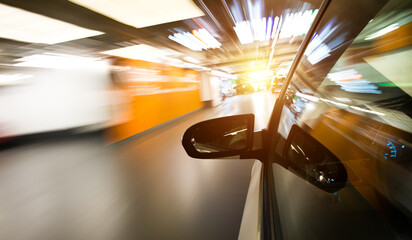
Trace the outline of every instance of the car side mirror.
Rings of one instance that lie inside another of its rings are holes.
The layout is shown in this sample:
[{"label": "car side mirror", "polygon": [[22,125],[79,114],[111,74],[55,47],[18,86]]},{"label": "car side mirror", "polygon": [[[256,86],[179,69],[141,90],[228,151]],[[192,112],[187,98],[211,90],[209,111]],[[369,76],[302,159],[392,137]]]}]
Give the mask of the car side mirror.
[{"label": "car side mirror", "polygon": [[247,153],[252,148],[254,128],[254,114],[246,114],[244,115],[238,115],[207,120],[196,124],[187,129],[182,138],[182,144],[188,155],[192,157],[204,159],[226,157],[240,155]]},{"label": "car side mirror", "polygon": [[289,166],[298,175],[317,187],[328,192],[335,192],[344,187],[347,181],[347,173],[345,167],[335,155],[313,137],[302,129],[297,125],[293,125],[285,145],[283,153],[283,156]]}]

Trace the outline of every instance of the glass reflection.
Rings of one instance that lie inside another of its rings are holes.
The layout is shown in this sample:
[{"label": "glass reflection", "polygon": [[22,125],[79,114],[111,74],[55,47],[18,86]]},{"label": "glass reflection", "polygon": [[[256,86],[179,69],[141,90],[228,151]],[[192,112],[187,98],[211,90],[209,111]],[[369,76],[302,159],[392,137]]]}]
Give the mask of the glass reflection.
[{"label": "glass reflection", "polygon": [[[412,234],[411,229],[412,217],[412,189],[410,184],[412,167],[410,159],[412,146],[412,91],[411,72],[412,44],[410,36],[412,32],[412,1],[402,1],[392,0],[383,5],[368,5],[369,16],[349,8],[349,4],[341,7],[337,2],[332,3],[329,19],[324,19],[317,30],[317,34],[306,51],[304,59],[300,64],[288,90],[279,128],[279,133],[286,139],[293,124],[299,125],[337,156],[347,170],[348,184],[337,193],[346,196],[340,199],[348,204],[337,209],[344,211],[357,211],[360,202],[368,203],[361,208],[363,213],[374,214],[373,220],[377,222],[384,221],[388,226],[380,228],[381,232],[390,233],[399,238],[409,239]],[[331,182],[331,178],[320,169],[315,173],[301,171],[300,175],[305,174],[321,183]],[[333,204],[330,208],[333,214],[340,215]],[[297,145],[293,154],[298,154],[299,149]],[[330,29],[327,34],[323,29]]]},{"label": "glass reflection", "polygon": [[342,163],[326,148],[312,137],[295,125],[292,129],[287,142],[284,156],[288,163],[288,167],[292,168],[295,173],[310,183],[328,192],[335,192],[345,186],[347,179],[347,175],[346,170]]},{"label": "glass reflection", "polygon": [[247,145],[248,123],[246,119],[235,119],[235,121],[228,122],[227,120],[223,125],[221,121],[210,121],[205,124],[198,127],[194,132],[192,137],[191,142],[197,151],[201,153],[223,152],[227,151],[240,150],[245,149]]}]

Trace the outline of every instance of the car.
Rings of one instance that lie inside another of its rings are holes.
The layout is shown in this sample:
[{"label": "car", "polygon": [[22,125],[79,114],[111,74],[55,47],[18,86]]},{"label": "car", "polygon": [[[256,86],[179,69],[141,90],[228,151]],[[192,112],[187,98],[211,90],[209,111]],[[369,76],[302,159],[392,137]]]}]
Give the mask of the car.
[{"label": "car", "polygon": [[241,83],[235,86],[234,88],[237,94],[247,94],[254,93],[255,91],[254,87],[249,83],[244,82],[246,83]]},{"label": "car", "polygon": [[412,141],[411,56],[411,1],[388,0],[344,1],[323,1],[313,23],[306,35],[294,60],[277,99],[267,128],[254,132],[254,114],[237,115],[203,121],[188,128],[182,138],[182,144],[188,155],[194,158],[205,159],[228,158],[257,159],[251,172],[251,179],[238,239],[412,239],[412,170],[411,157]]}]

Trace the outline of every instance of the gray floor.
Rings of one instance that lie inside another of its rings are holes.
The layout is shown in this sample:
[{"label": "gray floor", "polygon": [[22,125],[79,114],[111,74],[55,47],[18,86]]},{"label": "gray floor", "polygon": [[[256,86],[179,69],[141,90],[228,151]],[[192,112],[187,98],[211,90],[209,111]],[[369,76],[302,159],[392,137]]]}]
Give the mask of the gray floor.
[{"label": "gray floor", "polygon": [[215,117],[246,113],[255,113],[256,117],[255,129],[265,127],[276,97],[269,93],[257,93],[250,95],[245,95],[228,98],[218,107],[200,110],[125,141],[106,147],[100,138],[92,135],[50,140],[27,144],[0,152],[0,239],[28,239],[32,240],[59,239],[100,239],[237,239],[238,232],[250,178],[250,172],[254,160],[199,160],[188,157],[181,146],[180,139],[186,129],[196,122]]}]

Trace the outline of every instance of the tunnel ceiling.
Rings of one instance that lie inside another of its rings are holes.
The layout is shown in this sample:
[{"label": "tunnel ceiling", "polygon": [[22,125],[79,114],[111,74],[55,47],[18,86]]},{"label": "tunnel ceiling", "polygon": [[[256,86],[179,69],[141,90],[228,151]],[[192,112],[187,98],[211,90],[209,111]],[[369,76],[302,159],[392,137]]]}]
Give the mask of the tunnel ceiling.
[{"label": "tunnel ceiling", "polygon": [[[195,0],[194,2],[205,15],[201,17],[178,21],[140,28],[136,28],[122,23],[69,1],[59,0],[48,1],[44,0],[8,0],[0,2],[7,5],[12,6],[86,28],[103,32],[105,34],[56,44],[36,44],[0,38],[0,67],[12,66],[17,58],[45,52],[52,52],[85,56],[103,56],[100,52],[138,44],[144,44],[173,52],[172,57],[186,61],[184,57],[189,56],[199,60],[198,65],[210,68],[229,68],[235,73],[247,72],[252,63],[254,69],[266,69],[270,56],[272,40],[261,42],[257,41],[247,44],[241,43],[234,29],[236,21],[249,21],[251,17],[249,13],[258,6],[261,17],[280,16],[290,12],[318,8],[319,1],[307,2],[280,0],[276,1],[216,0]],[[192,50],[168,38],[172,34],[178,32],[189,32],[202,28],[206,29],[222,44],[220,48],[197,51]],[[272,69],[292,60],[303,37],[299,36],[287,39],[279,39],[276,45],[272,63],[270,67]]]}]

